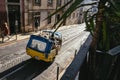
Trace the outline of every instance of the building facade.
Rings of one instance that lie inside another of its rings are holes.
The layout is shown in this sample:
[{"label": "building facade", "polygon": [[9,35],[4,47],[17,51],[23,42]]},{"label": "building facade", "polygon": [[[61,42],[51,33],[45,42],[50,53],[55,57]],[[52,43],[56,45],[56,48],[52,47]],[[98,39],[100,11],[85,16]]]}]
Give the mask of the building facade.
[{"label": "building facade", "polygon": [[24,25],[24,16],[23,18],[24,9],[23,11],[24,7],[23,9],[24,4],[23,1],[25,0],[1,0],[0,5],[0,21],[1,21],[0,25],[4,24],[5,21],[6,23],[7,21],[10,32],[10,34],[15,34],[17,30],[18,33],[20,33],[24,30],[22,28]]},{"label": "building facade", "polygon": [[[74,24],[78,24],[78,22],[80,19],[81,17],[82,19],[81,14],[83,11],[82,10],[84,9],[80,8],[79,8],[75,10],[66,20],[65,24],[68,25]],[[71,0],[62,0],[62,5],[64,5],[70,1]],[[69,4],[67,8],[64,9],[65,12],[69,7],[71,4]],[[75,0],[72,1],[74,2]],[[63,11],[63,13],[64,13],[64,12]]]},{"label": "building facade", "polygon": [[[25,20],[25,29],[26,31],[33,30],[34,30],[35,22],[37,20],[39,21],[39,25],[38,29],[44,29],[53,28],[53,24],[58,20],[59,20],[61,16],[67,9],[68,8],[66,8],[62,10],[58,13],[52,17],[47,19],[44,19],[48,17],[47,16],[54,12],[54,11],[64,5],[69,1],[71,0],[26,0],[24,1],[25,5],[25,16],[24,14]],[[78,9],[72,13],[68,19],[67,18],[64,24],[67,25],[73,24],[78,22],[79,18],[80,18],[80,14],[81,10],[79,9]]]},{"label": "building facade", "polygon": [[[6,9],[5,0],[1,0],[0,5],[0,21],[2,21],[3,20],[7,20],[7,14]],[[0,26],[2,23],[0,22]]]},{"label": "building facade", "polygon": [[[1,0],[0,5],[0,21],[4,20],[8,23],[9,29],[11,34],[15,34],[17,30],[18,33],[33,31],[34,31],[35,27],[35,22],[38,21],[39,25],[38,23],[38,27],[39,31],[41,29],[49,29],[53,28],[53,24],[57,21],[59,20],[62,15],[67,9],[67,8],[64,9],[60,11],[60,12],[53,16],[47,19],[44,18],[46,18],[57,9],[64,5],[65,4],[69,1],[71,0]],[[78,21],[80,18],[80,13],[83,11],[79,9],[78,9],[72,13],[66,20],[64,23],[64,25],[68,25],[76,23],[78,23]],[[2,23],[0,23],[0,24],[4,24]]]},{"label": "building facade", "polygon": [[35,21],[38,21],[39,23],[38,29],[48,28],[52,28],[50,27],[54,24],[55,20],[55,16],[54,16],[51,18],[44,20],[49,15],[54,11],[55,11],[56,7],[56,0],[25,0],[24,4],[25,2],[25,11],[24,15],[25,19],[25,30],[28,31],[29,31],[29,29],[35,30],[34,29],[35,25]]}]

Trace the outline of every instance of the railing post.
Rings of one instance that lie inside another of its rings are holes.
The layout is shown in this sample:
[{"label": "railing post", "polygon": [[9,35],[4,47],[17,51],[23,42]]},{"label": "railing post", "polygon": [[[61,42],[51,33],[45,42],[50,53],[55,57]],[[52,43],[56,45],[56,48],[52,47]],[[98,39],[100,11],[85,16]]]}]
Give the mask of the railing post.
[{"label": "railing post", "polygon": [[[78,73],[79,72],[80,72],[79,75],[80,75],[79,78],[81,80],[87,80],[86,72],[88,75],[88,70],[87,72],[88,68],[88,65],[87,67],[84,65],[87,65],[87,59],[86,61],[87,57],[87,54],[89,50],[90,45],[92,41],[92,37],[93,36],[89,35],[85,42],[83,44],[80,48],[76,56],[71,63],[67,68],[65,72],[61,78],[60,80],[75,80],[76,76]],[[85,79],[82,79],[83,78]]]},{"label": "railing post", "polygon": [[59,78],[59,66],[57,66],[57,79],[56,80],[60,79]]},{"label": "railing post", "polygon": [[77,48],[75,51],[74,58],[77,54]]}]

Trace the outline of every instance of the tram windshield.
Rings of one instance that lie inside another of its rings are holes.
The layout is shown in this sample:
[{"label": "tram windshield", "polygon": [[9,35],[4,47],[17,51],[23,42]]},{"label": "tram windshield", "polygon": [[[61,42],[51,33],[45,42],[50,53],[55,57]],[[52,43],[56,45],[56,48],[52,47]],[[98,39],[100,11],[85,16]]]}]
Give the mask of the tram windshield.
[{"label": "tram windshield", "polygon": [[33,39],[31,44],[31,48],[39,50],[44,52],[46,48],[47,44],[46,43],[39,40],[37,40]]},{"label": "tram windshield", "polygon": [[31,35],[27,45],[26,47],[36,51],[46,53],[50,53],[51,47],[52,49],[53,42],[48,39],[45,38],[40,36],[35,35]]}]

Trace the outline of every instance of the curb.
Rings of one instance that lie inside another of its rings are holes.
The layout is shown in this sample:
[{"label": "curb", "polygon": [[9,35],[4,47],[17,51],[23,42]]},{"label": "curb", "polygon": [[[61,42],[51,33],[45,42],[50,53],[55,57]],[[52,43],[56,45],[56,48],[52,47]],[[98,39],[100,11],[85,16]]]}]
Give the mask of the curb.
[{"label": "curb", "polygon": [[5,71],[5,70],[9,69],[18,64],[24,61],[25,61],[30,58],[30,57],[25,54],[21,54],[23,55],[17,55],[17,57],[16,58],[12,58],[12,59],[8,61],[8,60],[1,62],[0,63],[0,73]]}]

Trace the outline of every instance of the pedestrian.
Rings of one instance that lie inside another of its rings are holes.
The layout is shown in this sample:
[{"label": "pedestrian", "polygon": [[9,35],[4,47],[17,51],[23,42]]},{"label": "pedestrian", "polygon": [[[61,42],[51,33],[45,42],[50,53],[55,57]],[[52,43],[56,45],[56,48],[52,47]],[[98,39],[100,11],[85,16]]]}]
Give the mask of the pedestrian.
[{"label": "pedestrian", "polygon": [[7,38],[10,39],[9,36],[10,32],[8,27],[7,22],[2,21],[1,23],[2,25],[0,27],[1,32],[2,44],[4,41],[5,36],[9,37]]},{"label": "pedestrian", "polygon": [[2,24],[0,27],[0,36],[2,39],[1,43],[2,42],[3,44],[4,40],[4,31],[2,27]]},{"label": "pedestrian", "polygon": [[9,40],[10,38],[9,39],[10,32],[7,22],[4,22],[5,32],[4,34],[6,34],[4,35],[8,37]]},{"label": "pedestrian", "polygon": [[35,20],[35,32],[39,31],[38,30],[38,26],[39,24],[38,20]]}]

